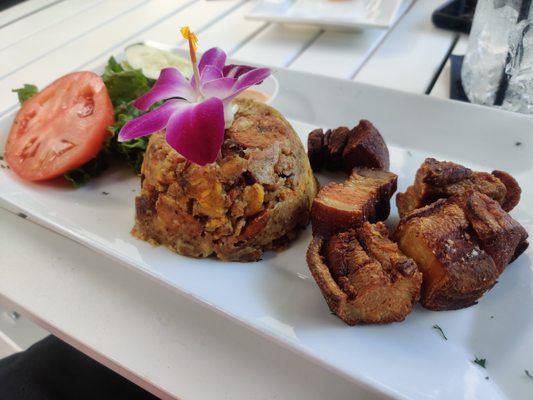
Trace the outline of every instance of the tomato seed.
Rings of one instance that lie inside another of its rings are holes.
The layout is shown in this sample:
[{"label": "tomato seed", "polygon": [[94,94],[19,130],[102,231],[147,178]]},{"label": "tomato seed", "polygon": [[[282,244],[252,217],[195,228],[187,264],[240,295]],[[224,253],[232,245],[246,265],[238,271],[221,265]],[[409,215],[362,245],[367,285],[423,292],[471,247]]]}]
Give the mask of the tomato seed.
[{"label": "tomato seed", "polygon": [[77,112],[77,114],[80,118],[84,118],[89,116],[93,114],[94,110],[94,99],[91,97],[86,97],[83,99],[84,101],[82,108]]}]

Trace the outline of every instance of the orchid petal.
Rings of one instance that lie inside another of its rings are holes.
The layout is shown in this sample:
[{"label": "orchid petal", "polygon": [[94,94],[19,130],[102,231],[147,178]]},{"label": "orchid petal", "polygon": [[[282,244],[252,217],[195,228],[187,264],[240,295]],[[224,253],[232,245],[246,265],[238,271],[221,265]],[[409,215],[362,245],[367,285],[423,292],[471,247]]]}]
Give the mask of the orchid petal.
[{"label": "orchid petal", "polygon": [[141,110],[146,110],[155,103],[159,101],[175,97],[180,97],[192,102],[196,97],[194,89],[178,70],[174,68],[164,68],[161,72],[159,78],[151,89],[145,94],[134,101],[132,105]]},{"label": "orchid petal", "polygon": [[224,66],[224,67],[222,71],[224,76],[226,77],[233,78],[237,78],[244,74],[245,73],[257,68],[251,66],[245,65],[241,65],[231,64]]},{"label": "orchid petal", "polygon": [[170,146],[191,162],[202,166],[216,161],[223,143],[226,123],[230,126],[234,110],[230,100],[249,87],[263,81],[270,73],[269,68],[259,68],[243,65],[225,65],[226,55],[220,48],[211,48],[203,54],[197,66],[195,52],[190,51],[195,74],[189,83],[174,67],[162,70],[159,78],[152,89],[135,101],[133,105],[142,110],[146,110],[159,102],[164,101],[158,108],[125,124],[119,134],[119,140],[124,141],[153,133],[166,127],[166,139]]},{"label": "orchid petal", "polygon": [[166,137],[167,141],[177,152],[190,161],[202,166],[216,161],[224,139],[224,111],[223,102],[217,98],[210,98],[198,104],[192,105],[187,105],[178,109],[169,120],[166,131],[167,133]]},{"label": "orchid petal", "polygon": [[[226,60],[226,55],[224,51],[216,47],[214,47],[204,52],[200,60],[198,65],[198,69],[200,76],[201,76],[204,70],[208,65],[221,71],[222,71]],[[196,78],[194,75],[191,80],[191,84],[193,87],[197,87]],[[201,82],[204,79],[200,78]]]},{"label": "orchid petal", "polygon": [[214,47],[204,52],[199,62],[198,67],[201,75],[204,69],[208,65],[212,66],[222,71],[224,67],[226,60],[226,53],[218,47]]},{"label": "orchid petal", "polygon": [[178,100],[172,100],[165,103],[156,109],[150,112],[140,116],[127,122],[121,129],[118,136],[118,140],[122,142],[133,139],[153,133],[164,128],[172,115],[181,104],[188,104]]},{"label": "orchid petal", "polygon": [[261,82],[265,79],[271,74],[271,70],[268,68],[256,68],[245,73],[238,78],[233,88],[233,92],[230,98],[235,96],[251,86],[257,84]]},{"label": "orchid petal", "polygon": [[218,79],[223,78],[222,70],[210,65],[207,65],[203,70],[200,77],[201,83],[212,81]]},{"label": "orchid petal", "polygon": [[202,95],[206,98],[216,97],[224,101],[228,97],[232,96],[234,91],[233,88],[236,82],[236,80],[232,78],[222,78],[214,80],[208,82],[202,83],[201,89]]}]

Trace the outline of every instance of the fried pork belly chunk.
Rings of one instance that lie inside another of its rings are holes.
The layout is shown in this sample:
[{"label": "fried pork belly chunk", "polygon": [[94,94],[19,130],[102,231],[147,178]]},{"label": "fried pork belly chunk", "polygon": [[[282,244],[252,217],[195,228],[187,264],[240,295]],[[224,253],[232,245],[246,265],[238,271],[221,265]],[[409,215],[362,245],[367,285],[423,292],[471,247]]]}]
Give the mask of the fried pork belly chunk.
[{"label": "fried pork belly chunk", "polygon": [[311,219],[313,231],[313,235],[319,235],[326,237],[338,232],[342,232],[352,228],[360,227],[366,221],[374,222],[385,220],[390,212],[390,200],[397,187],[397,175],[387,171],[364,168],[355,168],[349,178],[341,183],[331,182],[322,188],[313,202],[311,213]]},{"label": "fried pork belly chunk", "polygon": [[413,210],[429,204],[441,198],[447,198],[454,195],[460,195],[472,190],[483,193],[500,203],[505,211],[510,211],[517,205],[520,199],[521,190],[515,179],[507,173],[502,171],[495,171],[491,173],[473,171],[461,165],[447,161],[439,161],[428,157],[417,171],[414,184],[406,189],[406,193],[397,193],[396,202],[401,218]]},{"label": "fried pork belly chunk", "polygon": [[388,170],[390,166],[389,155],[389,151],[381,134],[371,122],[367,120],[361,120],[357,126],[351,130],[346,146],[343,151],[342,157],[344,170],[349,173],[354,167],[364,167]]},{"label": "fried pork belly chunk", "polygon": [[213,255],[223,260],[250,261],[259,259],[265,250],[282,248],[308,223],[310,208],[317,191],[317,185],[302,144],[290,124],[272,107],[250,100],[235,100],[238,109],[231,127],[227,129],[220,158],[214,163],[202,167],[189,162],[168,145],[162,131],[151,136],[142,167],[141,195],[136,199],[136,217],[133,235],[156,244],[162,244],[181,254],[194,257],[207,257]]},{"label": "fried pork belly chunk", "polygon": [[307,144],[308,150],[308,156],[312,169],[317,172],[322,170],[324,164],[327,156],[326,147],[324,143],[325,136],[323,130],[319,128],[320,129],[316,129],[309,133],[308,138]]},{"label": "fried pork belly chunk", "polygon": [[498,277],[508,263],[526,249],[527,234],[523,227],[501,208],[498,202],[479,192],[470,191],[462,195],[438,200],[432,204],[416,210],[401,219],[393,237],[402,251],[416,262],[423,275],[423,281],[421,302],[424,307],[434,310],[449,310],[467,307],[476,303],[481,296],[495,284]]},{"label": "fried pork belly chunk", "polygon": [[341,169],[343,165],[343,160],[342,155],[350,134],[351,134],[350,130],[346,127],[339,127],[328,131],[325,135],[325,141],[327,156],[326,162],[327,169],[331,171],[336,171]]},{"label": "fried pork belly chunk", "polygon": [[402,321],[411,310],[413,305],[419,298],[422,276],[413,260],[407,257],[399,250],[397,245],[388,238],[388,230],[382,222],[373,225],[365,221],[362,227],[337,234],[325,239],[321,236],[314,237],[307,251],[307,262],[311,272],[321,291],[330,309],[350,326],[360,323],[382,323]]},{"label": "fried pork belly chunk", "polygon": [[315,172],[321,171],[324,166],[331,171],[343,170],[349,174],[354,167],[362,167],[388,170],[390,165],[389,158],[389,152],[382,136],[372,123],[367,120],[361,120],[357,126],[350,130],[346,127],[339,127],[335,129],[329,130],[324,133],[322,129],[315,129],[308,136],[308,154],[312,167]]}]

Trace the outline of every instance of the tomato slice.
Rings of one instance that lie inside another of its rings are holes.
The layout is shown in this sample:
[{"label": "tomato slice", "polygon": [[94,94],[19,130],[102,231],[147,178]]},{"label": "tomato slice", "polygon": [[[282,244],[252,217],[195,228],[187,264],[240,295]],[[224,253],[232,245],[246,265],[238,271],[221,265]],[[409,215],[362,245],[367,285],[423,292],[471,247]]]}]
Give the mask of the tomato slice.
[{"label": "tomato slice", "polygon": [[101,78],[96,73],[83,71],[67,74],[54,82],[25,102],[17,114],[10,131],[5,147],[5,159],[12,170],[24,179],[31,181],[40,181],[54,178],[82,165],[94,157],[101,149],[104,141],[109,134],[106,128],[114,122],[114,114],[113,107],[106,88]]}]

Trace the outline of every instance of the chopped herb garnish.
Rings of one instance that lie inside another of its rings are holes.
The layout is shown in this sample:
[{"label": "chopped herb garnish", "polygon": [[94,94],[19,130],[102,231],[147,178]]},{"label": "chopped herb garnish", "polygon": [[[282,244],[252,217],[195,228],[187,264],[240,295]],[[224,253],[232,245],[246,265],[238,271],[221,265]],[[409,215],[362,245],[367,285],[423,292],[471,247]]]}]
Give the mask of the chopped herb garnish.
[{"label": "chopped herb garnish", "polygon": [[480,358],[476,357],[474,361],[473,359],[473,363],[477,364],[483,368],[486,368],[486,359],[484,358]]},{"label": "chopped herb garnish", "polygon": [[531,375],[529,371],[527,369],[525,370],[524,371],[527,377],[530,377],[528,378],[533,379],[533,375]]},{"label": "chopped herb garnish", "polygon": [[444,340],[448,340],[442,329],[439,325],[433,325],[433,329],[437,330],[440,333]]}]

